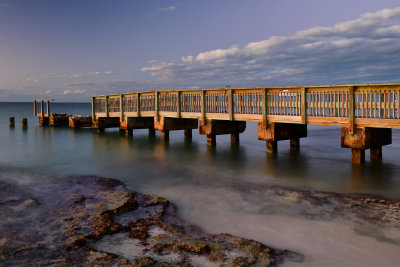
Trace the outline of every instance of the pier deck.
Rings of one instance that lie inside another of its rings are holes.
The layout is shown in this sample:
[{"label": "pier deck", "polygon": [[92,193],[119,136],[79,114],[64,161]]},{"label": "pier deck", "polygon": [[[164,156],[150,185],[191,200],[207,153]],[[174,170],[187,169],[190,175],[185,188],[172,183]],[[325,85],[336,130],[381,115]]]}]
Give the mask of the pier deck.
[{"label": "pier deck", "polygon": [[218,89],[155,91],[117,94],[98,96],[93,96],[93,117],[148,117],[163,116],[161,117],[208,119],[222,120],[257,121],[303,124],[336,125],[350,127],[352,133],[356,127],[400,128],[400,83],[387,83],[383,84],[367,84],[291,87],[279,87],[229,88]]}]

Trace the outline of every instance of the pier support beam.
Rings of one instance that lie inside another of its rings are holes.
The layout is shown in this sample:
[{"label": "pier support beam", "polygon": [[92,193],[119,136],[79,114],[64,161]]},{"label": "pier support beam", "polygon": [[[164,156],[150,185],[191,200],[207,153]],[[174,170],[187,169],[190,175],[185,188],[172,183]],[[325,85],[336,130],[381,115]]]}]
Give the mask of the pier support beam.
[{"label": "pier support beam", "polygon": [[207,119],[205,120],[200,120],[199,134],[203,135],[207,135],[207,145],[212,146],[216,146],[216,135],[229,134],[231,135],[231,143],[239,143],[239,134],[244,132],[246,128],[246,121],[238,121],[216,120],[211,120]]},{"label": "pier support beam", "polygon": [[350,130],[349,127],[341,127],[341,147],[346,148],[352,148],[352,164],[361,164],[365,162],[365,149],[370,149],[370,157],[371,161],[381,161],[382,157],[382,146],[387,145],[392,143],[392,130],[389,128],[382,128],[360,127],[355,128],[354,134],[350,134]]},{"label": "pier support beam", "polygon": [[39,124],[42,125],[49,125],[49,117],[43,115],[43,113],[39,115]]},{"label": "pier support beam", "polygon": [[300,147],[300,138],[307,137],[307,125],[303,124],[276,123],[271,123],[267,124],[264,122],[258,122],[258,140],[266,140],[267,149],[267,153],[272,154],[276,154],[278,149],[277,145],[277,141],[286,140],[290,140],[290,151],[299,151]]},{"label": "pier support beam", "polygon": [[133,130],[136,129],[149,129],[149,133],[150,135],[150,130],[154,130],[154,121],[153,117],[127,117],[122,121],[121,119],[120,124],[120,128],[123,133],[124,131],[127,136],[133,135]]},{"label": "pier support beam", "polygon": [[52,113],[48,116],[49,118],[49,125],[54,126],[69,126],[69,118],[67,114],[64,114]]},{"label": "pier support beam", "polygon": [[154,119],[154,129],[157,130],[161,131],[161,140],[165,141],[169,139],[169,131],[178,130],[185,130],[185,138],[191,138],[192,129],[197,129],[198,127],[198,119],[176,118],[160,117],[159,119],[155,118]]},{"label": "pier support beam", "polygon": [[92,117],[90,116],[83,117],[81,116],[74,116],[76,117],[71,116],[70,118],[69,116],[69,127],[77,129],[83,127],[92,127]]},{"label": "pier support beam", "polygon": [[120,124],[119,117],[101,117],[93,120],[93,128],[97,128],[98,130],[98,132],[104,132],[104,129],[107,128],[113,128],[120,127]]}]

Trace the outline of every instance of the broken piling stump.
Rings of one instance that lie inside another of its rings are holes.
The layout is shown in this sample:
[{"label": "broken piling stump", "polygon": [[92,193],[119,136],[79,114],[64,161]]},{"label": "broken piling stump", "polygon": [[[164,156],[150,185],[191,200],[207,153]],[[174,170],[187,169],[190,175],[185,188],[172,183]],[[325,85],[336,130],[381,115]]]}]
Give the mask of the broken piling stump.
[{"label": "broken piling stump", "polygon": [[28,122],[27,118],[22,118],[22,128],[27,128],[28,126]]},{"label": "broken piling stump", "polygon": [[10,117],[9,120],[9,125],[10,127],[14,127],[15,125],[15,121],[14,117]]}]

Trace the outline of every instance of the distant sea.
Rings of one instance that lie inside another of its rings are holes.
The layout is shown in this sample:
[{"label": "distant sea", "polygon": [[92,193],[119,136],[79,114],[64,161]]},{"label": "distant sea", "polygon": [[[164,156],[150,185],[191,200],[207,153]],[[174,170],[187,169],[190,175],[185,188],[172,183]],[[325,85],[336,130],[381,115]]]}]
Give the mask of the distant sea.
[{"label": "distant sea", "polygon": [[[308,126],[308,138],[301,139],[301,149],[299,153],[289,152],[289,141],[278,142],[278,156],[266,155],[264,141],[257,140],[257,123],[247,123],[246,131],[240,136],[240,146],[230,146],[230,136],[217,136],[217,148],[207,148],[206,138],[194,131],[192,142],[184,142],[183,131],[170,132],[170,142],[162,143],[157,132],[156,138],[150,138],[146,130],[137,130],[132,137],[121,135],[117,129],[108,129],[102,134],[93,129],[70,129],[66,127],[41,127],[33,115],[33,103],[10,103],[0,102],[0,179],[37,179],[39,183],[42,176],[92,175],[119,179],[132,189],[136,191],[164,196],[176,204],[181,217],[210,232],[226,232],[258,240],[272,246],[292,249],[305,254],[308,260],[302,266],[338,266],[329,261],[333,256],[343,257],[355,265],[372,266],[373,261],[364,262],[358,257],[375,252],[368,247],[351,243],[348,239],[359,240],[359,235],[344,224],[326,224],[322,222],[271,214],[264,209],[266,197],[251,197],[251,188],[274,185],[305,190],[370,193],[400,200],[400,130],[393,130],[393,144],[383,148],[383,160],[381,164],[371,164],[367,153],[365,166],[352,166],[351,161],[351,149],[340,148],[340,128],[327,126]],[[91,103],[63,103],[53,102],[50,112],[87,115],[91,114]],[[384,242],[372,239],[367,241],[379,251],[391,251]],[[14,115],[16,123],[15,128],[9,128],[7,119]],[[24,130],[20,127],[22,117],[28,118],[28,128]],[[377,257],[400,257],[394,254],[382,255],[378,253]],[[345,244],[350,252],[342,256]],[[288,263],[287,266],[297,266],[299,263]]]}]

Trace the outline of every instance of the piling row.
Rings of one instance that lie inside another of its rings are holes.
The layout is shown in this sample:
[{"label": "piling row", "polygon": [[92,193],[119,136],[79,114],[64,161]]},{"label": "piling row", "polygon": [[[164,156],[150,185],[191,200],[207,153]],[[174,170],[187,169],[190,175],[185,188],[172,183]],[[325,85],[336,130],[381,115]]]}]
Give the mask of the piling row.
[{"label": "piling row", "polygon": [[[22,118],[21,122],[22,128],[27,128],[28,126],[28,122],[27,118]],[[10,117],[9,120],[9,127],[11,127],[11,128],[15,127],[15,119],[14,117]]]}]

